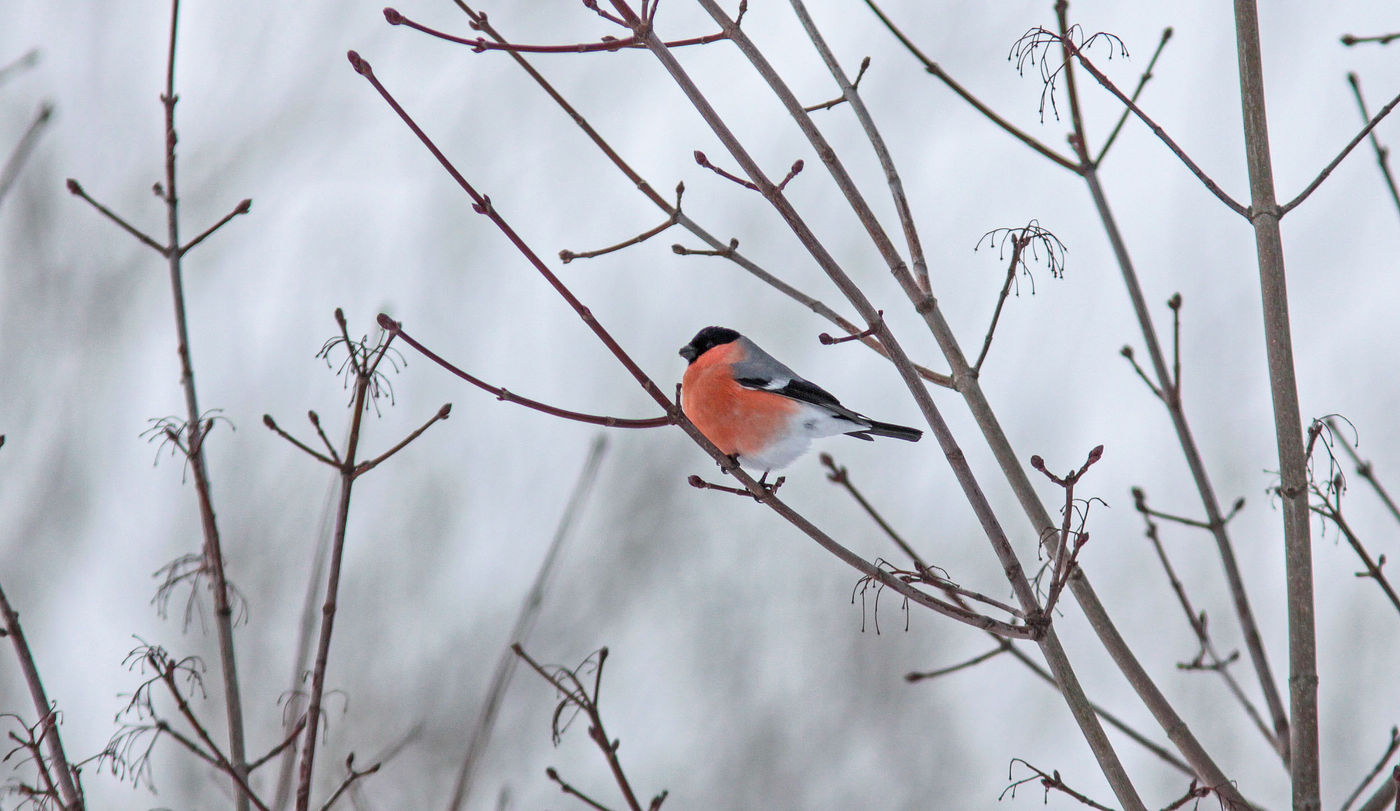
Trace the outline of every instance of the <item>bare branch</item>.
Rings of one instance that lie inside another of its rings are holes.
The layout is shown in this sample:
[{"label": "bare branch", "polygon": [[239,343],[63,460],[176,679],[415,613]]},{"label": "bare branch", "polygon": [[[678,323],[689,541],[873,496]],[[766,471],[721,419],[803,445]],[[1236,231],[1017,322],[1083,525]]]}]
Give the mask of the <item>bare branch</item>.
[{"label": "bare branch", "polygon": [[400,322],[394,321],[384,314],[380,314],[379,321],[381,326],[399,337],[426,357],[459,377],[480,388],[496,395],[499,400],[510,402],[565,419],[616,428],[654,428],[674,424],[671,417],[662,417],[643,419],[630,419],[586,414],[562,409],[512,393],[505,389],[490,385],[455,366],[428,349],[404,331]]},{"label": "bare branch", "polygon": [[684,183],[678,183],[676,190],[676,199],[673,210],[666,220],[657,226],[622,242],[603,248],[591,251],[577,252],[565,249],[559,252],[559,256],[562,262],[566,264],[576,259],[583,259],[592,258],[620,250],[645,241],[669,229],[677,223],[681,215],[681,200],[684,190]]},{"label": "bare branch", "polygon": [[3,621],[4,635],[10,638],[37,717],[36,725],[42,728],[39,738],[47,748],[58,795],[65,807],[80,808],[83,801],[82,787],[76,772],[70,765],[63,747],[57,723],[57,713],[46,695],[41,678],[19,621],[19,616],[0,587],[0,617]]},{"label": "bare branch", "polygon": [[168,256],[170,252],[168,248],[155,241],[154,239],[127,222],[121,217],[88,195],[76,179],[68,178],[67,187],[70,192],[92,205],[95,209],[136,239],[164,256]]},{"label": "bare branch", "polygon": [[1074,162],[1013,125],[994,111],[956,81],[935,62],[920,51],[913,43],[872,0],[865,0],[866,4],[886,27],[915,58],[924,65],[926,71],[940,80],[952,91],[999,128],[1057,165],[1076,173],[1080,173],[1080,167]]},{"label": "bare branch", "polygon": [[[1140,78],[1138,84],[1130,98],[1136,104],[1147,83],[1154,77],[1153,70],[1165,47],[1173,34],[1173,28],[1167,27],[1163,31],[1159,44]],[[1096,166],[1102,163],[1105,156],[1131,114],[1130,110],[1125,108],[1104,142],[1094,160]]]},{"label": "bare branch", "polygon": [[1390,114],[1400,102],[1400,94],[1398,94],[1378,111],[1362,129],[1299,195],[1279,209],[1278,216],[1282,217],[1301,203],[1319,187],[1362,140],[1366,138],[1383,119]]},{"label": "bare branch", "polygon": [[252,199],[244,199],[231,211],[200,234],[179,250],[182,256],[237,216],[247,214],[251,208]]},{"label": "bare branch", "polygon": [[1340,807],[1339,811],[1347,811],[1371,782],[1381,773],[1400,747],[1400,728],[1392,727],[1389,740],[1381,757],[1377,763],[1367,774],[1356,788],[1348,797]]},{"label": "bare branch", "polygon": [[44,102],[30,124],[12,150],[0,171],[0,203],[2,203],[13,183],[17,180],[20,170],[32,152],[44,128],[52,118],[53,106],[50,102]]}]

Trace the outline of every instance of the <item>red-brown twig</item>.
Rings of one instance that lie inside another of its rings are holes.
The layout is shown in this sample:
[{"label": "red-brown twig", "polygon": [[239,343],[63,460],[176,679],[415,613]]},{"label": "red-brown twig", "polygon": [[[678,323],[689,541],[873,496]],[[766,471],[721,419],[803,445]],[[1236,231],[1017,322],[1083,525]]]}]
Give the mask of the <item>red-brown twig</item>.
[{"label": "red-brown twig", "polygon": [[[1374,580],[1399,613],[1400,597],[1384,573],[1385,555],[1373,558],[1342,513],[1341,499],[1345,489],[1345,481],[1334,453],[1335,445],[1340,444],[1350,450],[1349,444],[1335,436],[1338,417],[1333,415],[1315,421],[1310,425],[1308,451],[1310,458],[1308,488],[1312,496],[1309,509],[1324,520],[1333,524],[1362,561],[1366,571],[1356,573],[1358,577]],[[1319,446],[1326,452],[1328,461],[1328,471],[1325,477],[1318,476],[1311,463],[1312,451]]]},{"label": "red-brown twig", "polygon": [[380,313],[378,322],[384,329],[399,337],[430,360],[477,387],[496,395],[497,399],[523,406],[560,418],[608,427],[625,428],[654,428],[674,424],[670,417],[633,419],[587,414],[559,408],[515,394],[503,388],[496,387],[473,376],[442,358],[403,331],[402,324]]},{"label": "red-brown twig", "polygon": [[[1047,469],[1042,458],[1037,455],[1031,458],[1030,465],[1065,491],[1065,502],[1062,512],[1062,523],[1058,533],[1058,543],[1045,544],[1053,556],[1052,576],[1044,611],[1048,616],[1051,612],[1069,578],[1076,572],[1078,555],[1089,539],[1089,534],[1082,529],[1087,518],[1087,507],[1081,514],[1080,529],[1072,529],[1072,521],[1077,511],[1074,495],[1074,487],[1091,466],[1103,456],[1103,446],[1099,445],[1092,449],[1079,469],[1071,471],[1061,478]],[[1056,531],[1052,528],[1047,528],[1051,535]]]},{"label": "red-brown twig", "polygon": [[[59,733],[56,710],[49,702],[37,667],[25,637],[18,615],[0,587],[0,618],[3,622],[4,635],[10,638],[37,717],[35,725],[40,731],[33,745],[36,751],[41,741],[48,754],[47,768],[40,752],[33,752],[38,767],[47,782],[54,783],[54,795],[64,809],[81,809],[84,804],[83,792],[78,774],[69,764]],[[0,435],[0,446],[4,438]]]},{"label": "red-brown twig", "polygon": [[[848,98],[844,94],[828,101],[804,107],[805,112],[815,112],[821,110],[831,109],[840,104],[847,102]],[[852,91],[858,89],[858,86],[869,67],[871,62],[871,57],[867,56],[862,59],[861,64],[856,76],[850,83]]]},{"label": "red-brown twig", "polygon": [[1011,650],[1013,643],[1009,640],[1003,639],[998,641],[997,646],[988,651],[953,665],[948,666],[930,671],[907,673],[904,678],[911,683],[927,679],[935,678],[957,672],[975,666]]},{"label": "red-brown twig", "polygon": [[[1110,808],[1094,801],[1083,794],[1071,788],[1063,782],[1058,771],[1047,773],[1020,758],[1013,758],[1008,768],[1008,779],[1010,783],[998,797],[999,801],[1009,796],[1014,798],[1016,789],[1028,783],[1039,782],[1045,792],[1045,801],[1048,805],[1048,797],[1051,790],[1060,791],[1085,806],[1102,811],[1115,811]],[[1029,777],[1014,780],[1012,769],[1018,763],[1033,773]]]},{"label": "red-brown twig", "polygon": [[558,784],[562,793],[575,797],[596,811],[612,811],[609,807],[595,800],[563,779],[554,767],[546,767],[546,777]]},{"label": "red-brown twig", "polygon": [[[1154,517],[1209,530],[1209,526],[1201,522],[1161,513],[1148,507],[1145,492],[1136,486],[1132,491],[1136,508],[1143,517],[1146,526],[1145,535],[1152,544],[1173,591],[1200,646],[1200,652],[1190,665],[1178,665],[1183,669],[1201,669],[1218,673],[1258,730],[1272,746],[1275,742],[1273,732],[1239,685],[1227,666],[1237,658],[1237,652],[1224,658],[1219,655],[1209,634],[1206,614],[1195,610],[1162,544]],[[1243,499],[1235,507],[1242,507]]]},{"label": "red-brown twig", "polygon": [[175,62],[180,0],[172,0],[164,88],[160,98],[164,113],[164,181],[155,187],[166,208],[166,241],[161,244],[91,198],[74,179],[68,180],[68,190],[86,201],[128,233],[166,257],[173,302],[181,382],[186,408],[186,455],[194,480],[204,540],[204,565],[210,574],[229,737],[229,759],[237,773],[239,789],[234,807],[240,811],[246,811],[249,801],[247,796],[243,714],[233,635],[233,620],[229,586],[224,569],[224,558],[202,443],[207,431],[198,404],[190,346],[182,263],[184,253],[235,216],[248,211],[249,201],[243,201],[227,216],[182,248],[177,190]]},{"label": "red-brown twig", "polygon": [[576,259],[583,259],[592,258],[614,252],[643,242],[666,231],[677,223],[682,215],[681,206],[681,201],[684,190],[684,183],[678,183],[676,190],[676,197],[674,208],[665,221],[651,229],[619,243],[591,251],[577,252],[565,249],[559,252],[559,256],[562,262],[566,264]]},{"label": "red-brown twig", "polygon": [[[737,176],[711,163],[703,152],[699,150],[694,150],[693,157],[698,166],[709,169],[716,174],[747,189],[762,193],[762,189],[755,183]],[[804,167],[804,160],[798,159],[792,165],[789,171],[782,180],[776,184],[776,189],[781,191]]]},{"label": "red-brown twig", "polygon": [[[261,811],[269,811],[269,806],[261,800],[247,783],[247,764],[235,763],[217,744],[190,704],[187,693],[203,692],[204,662],[193,656],[176,660],[161,647],[143,642],[129,653],[125,663],[130,669],[152,674],[131,693],[127,706],[119,715],[135,716],[136,722],[123,724],[98,760],[111,758],[115,768],[119,767],[135,775],[135,780],[139,782],[143,773],[149,777],[151,751],[160,735],[164,734],[232,780],[237,790]],[[194,739],[181,733],[161,717],[155,706],[155,687],[159,684],[175,703],[181,717],[194,734]],[[149,735],[143,747],[139,743]],[[180,681],[185,681],[185,689],[181,688]]]},{"label": "red-brown twig", "polygon": [[[646,48],[645,44],[636,36],[621,38],[606,36],[595,42],[575,43],[559,45],[537,45],[512,43],[478,37],[470,38],[459,37],[437,30],[411,20],[393,8],[385,8],[383,14],[390,25],[402,25],[446,41],[469,46],[474,52],[503,51],[515,53],[566,54],[595,53],[613,53],[621,50]],[[728,38],[724,31],[719,33],[676,40],[667,43],[669,47],[682,47],[714,43]],[[621,22],[610,15],[602,14],[611,21],[617,23]]]},{"label": "red-brown twig", "polygon": [[[603,670],[609,651],[605,646],[589,656],[578,668],[544,667],[528,655],[520,644],[512,644],[512,652],[559,691],[563,698],[557,706],[553,716],[552,729],[556,744],[568,722],[560,720],[572,707],[574,713],[581,712],[588,718],[588,735],[601,751],[628,806],[633,811],[641,811],[641,806],[616,754],[620,743],[606,734],[598,704]],[[580,673],[590,668],[593,673],[593,685],[591,694],[580,677]]]},{"label": "red-brown twig", "polygon": [[378,772],[383,764],[378,762],[363,770],[357,770],[354,766],[354,754],[350,753],[344,763],[348,773],[341,783],[322,805],[319,811],[329,811],[338,799],[360,779]]},{"label": "red-brown twig", "polygon": [[1004,282],[978,357],[971,367],[974,373],[979,373],[988,354],[1001,313],[1020,271],[1032,280],[1032,293],[1034,293],[1033,279],[1026,261],[1026,249],[1030,248],[1031,254],[1038,259],[1040,250],[1044,250],[1046,256],[1045,260],[1052,276],[1057,278],[1063,275],[1065,246],[1054,234],[1040,227],[1037,221],[1033,220],[1022,228],[998,228],[985,234],[980,238],[974,251],[979,250],[984,239],[990,247],[996,247],[1000,238],[1000,249],[1004,259],[1006,247],[1011,245],[1011,253]]},{"label": "red-brown twig", "polygon": [[[873,326],[861,332],[840,337],[834,337],[825,332],[818,334],[818,342],[825,346],[830,346],[853,341],[858,341],[875,335],[878,330],[878,326]],[[877,313],[879,317],[879,322],[883,323],[883,319],[884,311],[880,309]]]},{"label": "red-brown twig", "polygon": [[[337,609],[338,593],[353,485],[357,478],[397,452],[419,436],[434,423],[448,417],[450,404],[444,406],[429,420],[384,454],[365,462],[357,462],[363,417],[370,405],[370,400],[382,396],[386,390],[381,388],[379,368],[397,334],[388,331],[378,343],[372,344],[366,340],[354,341],[349,336],[347,322],[342,310],[337,308],[334,315],[341,336],[327,343],[320,354],[328,359],[331,348],[340,347],[347,355],[341,368],[347,371],[353,386],[351,423],[344,449],[337,457],[339,464],[332,463],[340,473],[340,492],[332,538],[322,616],[311,680],[296,788],[296,811],[308,811],[330,646]],[[328,806],[346,789],[358,779],[377,770],[377,766],[363,772],[356,772],[348,761],[350,775],[324,807]],[[324,462],[329,460],[298,442],[297,446]],[[319,419],[312,419],[320,432]],[[269,427],[276,427],[269,417]]]},{"label": "red-brown twig", "polygon": [[[607,447],[606,434],[600,434],[595,440],[561,516],[552,540],[538,568],[535,579],[525,597],[508,638],[513,643],[525,645],[542,606],[546,588],[564,544],[571,535],[577,518],[591,492]],[[472,779],[492,733],[498,712],[518,660],[512,649],[506,647],[501,653],[472,730],[448,806],[449,811],[456,811],[465,805],[471,793]]]},{"label": "red-brown twig", "polygon": [[[1153,71],[1156,64],[1173,34],[1173,28],[1167,27],[1163,31],[1157,47],[1142,74],[1136,87],[1130,97],[1131,101],[1136,103],[1148,82],[1154,77]],[[1126,122],[1131,115],[1131,110],[1125,107],[1116,123],[1105,140],[1093,162],[1095,166],[1101,164],[1105,156],[1121,131]]]}]

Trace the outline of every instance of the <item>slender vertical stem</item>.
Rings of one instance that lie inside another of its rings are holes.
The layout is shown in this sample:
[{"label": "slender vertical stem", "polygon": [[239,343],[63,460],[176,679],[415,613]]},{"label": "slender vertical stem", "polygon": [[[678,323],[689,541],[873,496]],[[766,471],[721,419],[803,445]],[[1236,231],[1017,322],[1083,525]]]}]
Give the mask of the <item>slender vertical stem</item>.
[{"label": "slender vertical stem", "polygon": [[1251,195],[1250,218],[1255,231],[1268,364],[1280,474],[1280,494],[1284,519],[1284,535],[1289,635],[1292,799],[1294,811],[1315,811],[1320,808],[1320,776],[1315,622],[1306,462],[1291,339],[1284,260],[1267,126],[1257,5],[1253,0],[1234,0],[1245,144]]},{"label": "slender vertical stem", "polygon": [[337,605],[338,591],[352,489],[356,476],[356,453],[373,369],[369,356],[357,360],[353,355],[355,348],[351,345],[346,348],[352,353],[351,362],[356,370],[352,423],[341,466],[341,491],[335,521],[325,598],[322,609],[322,619],[309,696],[295,806],[298,811],[308,811],[316,746],[320,730],[320,716],[330,644]]},{"label": "slender vertical stem", "polygon": [[49,754],[49,763],[46,770],[43,764],[39,764],[40,772],[53,773],[62,807],[65,811],[83,808],[83,798],[73,770],[67,760],[61,741],[55,710],[50,704],[16,613],[0,587],[0,621],[14,646],[38,718],[37,725],[42,731],[38,738],[44,742]]},{"label": "slender vertical stem", "polygon": [[[1076,156],[1080,164],[1079,171],[1084,180],[1111,245],[1142,335],[1162,396],[1202,503],[1228,583],[1247,649],[1274,726],[1273,745],[1286,764],[1288,760],[1288,719],[1263,644],[1226,526],[1225,518],[1184,411],[1180,396],[1179,375],[1170,372],[1132,259],[1099,180],[1096,166],[1089,158],[1089,147],[1081,116],[1074,63],[1066,56],[1065,78],[1074,129]],[[1067,3],[1061,1],[1056,7],[1060,36],[1068,38]]]},{"label": "slender vertical stem", "polygon": [[[229,757],[239,775],[245,779],[247,775],[242,705],[234,647],[232,611],[224,568],[220,537],[212,502],[211,488],[202,444],[207,432],[198,404],[189,340],[182,273],[182,253],[180,249],[176,163],[175,94],[174,85],[179,0],[172,0],[165,90],[162,96],[165,128],[165,180],[163,188],[167,214],[167,242],[165,248],[168,263],[177,335],[177,345],[186,410],[188,460],[194,480],[199,505],[204,543],[204,565],[210,573],[229,736]],[[248,811],[248,797],[241,787],[235,786],[237,811]]]}]

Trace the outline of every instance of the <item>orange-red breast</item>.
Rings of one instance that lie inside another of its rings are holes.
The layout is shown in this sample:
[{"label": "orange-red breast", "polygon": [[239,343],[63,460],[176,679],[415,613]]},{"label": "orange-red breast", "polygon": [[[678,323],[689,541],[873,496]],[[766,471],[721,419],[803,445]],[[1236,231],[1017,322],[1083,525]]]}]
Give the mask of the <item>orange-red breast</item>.
[{"label": "orange-red breast", "polygon": [[814,438],[845,434],[869,441],[877,435],[917,442],[923,432],[917,429],[880,422],[843,407],[833,395],[796,374],[735,330],[713,326],[701,330],[679,353],[689,362],[682,381],[681,405],[686,416],[722,451],[736,457],[744,467],[765,472],[786,466],[806,451]]}]

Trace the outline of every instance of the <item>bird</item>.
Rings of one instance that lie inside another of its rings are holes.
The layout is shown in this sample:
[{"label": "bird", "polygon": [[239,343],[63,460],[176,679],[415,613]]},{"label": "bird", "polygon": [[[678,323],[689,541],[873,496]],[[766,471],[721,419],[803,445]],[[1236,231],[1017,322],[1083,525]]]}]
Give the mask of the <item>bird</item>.
[{"label": "bird", "polygon": [[678,353],[688,362],[681,384],[681,408],[686,417],[715,445],[750,470],[772,471],[787,466],[808,450],[813,439],[843,434],[872,442],[874,435],[918,442],[922,430],[878,421],[844,407],[833,395],[794,372],[740,333],[727,327],[710,326],[700,330]]}]

